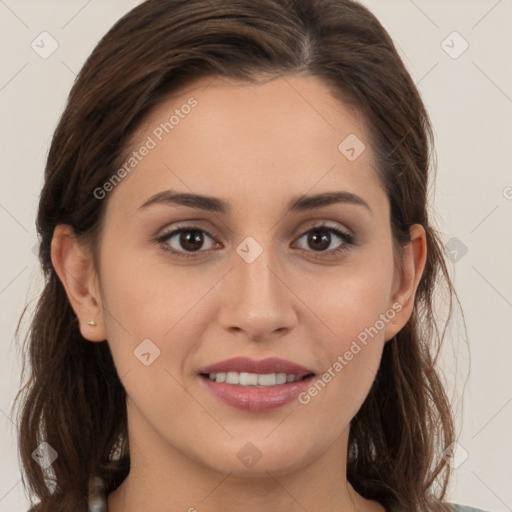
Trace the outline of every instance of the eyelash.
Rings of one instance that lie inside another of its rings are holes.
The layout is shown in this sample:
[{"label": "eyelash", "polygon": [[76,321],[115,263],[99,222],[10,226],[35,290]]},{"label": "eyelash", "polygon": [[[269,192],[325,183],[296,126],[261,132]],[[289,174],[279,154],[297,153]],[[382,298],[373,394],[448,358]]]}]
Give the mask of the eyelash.
[{"label": "eyelash", "polygon": [[[323,256],[325,254],[328,258],[337,256],[349,250],[351,246],[355,244],[355,237],[349,233],[345,232],[338,228],[322,224],[317,226],[314,226],[301,234],[299,239],[312,232],[321,231],[333,233],[343,241],[339,248],[329,251],[306,251]],[[191,225],[188,225],[163,233],[157,236],[154,241],[160,245],[162,249],[179,257],[187,258],[194,257],[201,253],[206,251],[200,250],[193,252],[181,252],[170,248],[166,241],[180,233],[190,231],[198,231],[207,235],[213,240],[215,239],[205,230],[198,226]]]}]

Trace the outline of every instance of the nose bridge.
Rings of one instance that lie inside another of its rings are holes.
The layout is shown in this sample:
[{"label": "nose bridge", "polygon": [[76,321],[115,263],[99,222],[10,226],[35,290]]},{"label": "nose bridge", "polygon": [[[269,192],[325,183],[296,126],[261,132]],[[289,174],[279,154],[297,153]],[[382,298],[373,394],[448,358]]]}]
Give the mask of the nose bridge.
[{"label": "nose bridge", "polygon": [[[278,302],[275,295],[280,293],[277,289],[276,282],[274,259],[271,254],[271,250],[267,248],[253,260],[249,261],[240,256],[241,261],[238,261],[236,265],[237,281],[239,287],[242,295],[253,302],[260,302],[263,304],[270,300]],[[250,252],[254,250],[251,247]]]},{"label": "nose bridge", "polygon": [[236,248],[236,252],[233,256],[233,270],[230,274],[231,284],[220,317],[224,328],[242,330],[251,338],[264,338],[276,330],[291,327],[295,319],[290,292],[285,285],[279,271],[280,266],[269,236],[265,238],[266,242],[260,237],[261,243],[252,237],[247,237]]},{"label": "nose bridge", "polygon": [[277,267],[271,240],[268,236],[264,242],[260,236],[260,243],[254,237],[248,237],[240,243],[236,249],[237,256],[235,259],[235,273],[237,277],[237,288],[239,289],[238,300],[254,306],[261,306],[268,308],[282,304],[285,300],[280,289],[283,285],[279,281],[275,275]]}]

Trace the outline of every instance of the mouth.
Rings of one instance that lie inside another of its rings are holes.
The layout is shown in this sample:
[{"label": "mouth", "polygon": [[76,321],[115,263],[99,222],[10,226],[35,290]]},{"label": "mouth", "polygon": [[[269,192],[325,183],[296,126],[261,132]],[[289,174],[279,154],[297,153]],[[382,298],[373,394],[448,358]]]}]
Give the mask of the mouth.
[{"label": "mouth", "polygon": [[265,412],[279,408],[295,400],[310,384],[316,374],[305,367],[279,358],[269,358],[259,361],[252,360],[247,358],[233,358],[201,369],[198,375],[205,388],[224,404],[249,412]]},{"label": "mouth", "polygon": [[230,384],[244,387],[261,388],[270,387],[297,382],[307,379],[314,376],[312,372],[302,375],[288,374],[283,372],[277,373],[258,374],[256,373],[230,371],[230,372],[199,373],[201,377],[206,378],[213,382]]}]

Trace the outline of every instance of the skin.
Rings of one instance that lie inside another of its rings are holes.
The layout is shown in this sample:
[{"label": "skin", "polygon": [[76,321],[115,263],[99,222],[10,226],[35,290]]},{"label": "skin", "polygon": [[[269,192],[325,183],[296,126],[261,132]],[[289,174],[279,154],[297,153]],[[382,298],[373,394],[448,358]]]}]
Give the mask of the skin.
[{"label": "skin", "polygon": [[[404,326],[412,312],[414,295],[426,261],[426,234],[420,225],[411,226],[411,243],[404,248],[402,273],[393,261],[389,202],[377,176],[364,118],[334,98],[326,84],[314,77],[296,75],[250,84],[219,78],[200,81],[159,103],[135,134],[133,147],[138,149],[155,128],[193,95],[199,103],[109,194],[96,269],[91,252],[73,236],[70,226],[58,225],[52,244],[52,260],[79,320],[82,335],[93,343],[107,339],[127,394],[132,471],[120,487],[108,496],[109,511],[167,510],[322,511],[385,511],[382,505],[358,495],[346,480],[346,460],[350,422],[366,398],[378,369],[384,344]],[[296,401],[273,411],[256,413],[238,410],[220,401],[204,388],[197,374],[199,368],[240,354],[257,359],[276,356],[307,366],[319,376],[350,348],[352,341],[397,302],[402,308],[306,406]],[[181,205],[159,204],[139,208],[152,195],[168,189],[217,197],[231,203],[230,214],[208,212]],[[304,212],[287,212],[288,201],[301,195],[343,190],[359,195],[371,208],[342,202]],[[161,243],[153,241],[158,234],[189,224],[205,230],[203,246],[188,259],[168,253],[164,246],[186,253],[178,235]],[[322,223],[355,233],[355,243],[338,255],[325,256],[345,243],[332,233],[327,248],[317,252],[305,232]],[[351,133],[366,144],[366,151],[350,162],[337,147]],[[162,351],[148,367],[134,357],[134,349],[147,337]],[[254,238],[264,251],[254,262],[248,264],[235,250],[248,235]],[[236,453],[248,442],[256,446],[262,457],[251,468],[242,464]]]}]

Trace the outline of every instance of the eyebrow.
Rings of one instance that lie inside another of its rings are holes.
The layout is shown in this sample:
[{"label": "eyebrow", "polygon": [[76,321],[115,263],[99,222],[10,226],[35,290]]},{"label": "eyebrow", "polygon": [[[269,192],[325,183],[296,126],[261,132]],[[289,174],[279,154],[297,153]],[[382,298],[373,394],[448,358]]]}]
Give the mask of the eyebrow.
[{"label": "eyebrow", "polygon": [[[181,205],[210,212],[227,214],[232,211],[230,204],[218,198],[196,194],[176,192],[169,190],[165,190],[152,196],[138,208],[146,208],[155,204]],[[306,195],[293,198],[288,205],[289,212],[299,212],[311,210],[328,206],[333,204],[344,203],[357,205],[366,208],[373,216],[373,212],[367,202],[357,195],[346,191],[337,191],[333,192],[328,192],[307,196]]]}]

